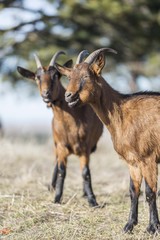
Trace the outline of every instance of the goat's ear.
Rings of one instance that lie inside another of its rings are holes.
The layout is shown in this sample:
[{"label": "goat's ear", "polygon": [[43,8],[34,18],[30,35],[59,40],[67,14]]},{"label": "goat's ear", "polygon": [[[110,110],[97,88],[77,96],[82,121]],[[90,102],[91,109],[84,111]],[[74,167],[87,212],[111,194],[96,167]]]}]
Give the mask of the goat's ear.
[{"label": "goat's ear", "polygon": [[103,53],[100,53],[95,60],[91,65],[92,70],[98,75],[100,75],[103,68],[105,64],[105,57]]},{"label": "goat's ear", "polygon": [[35,73],[32,72],[19,66],[18,65],[17,70],[23,77],[28,78],[34,80],[35,80]]},{"label": "goat's ear", "polygon": [[70,68],[71,68],[73,64],[73,60],[71,59],[66,62],[65,63],[63,66]]},{"label": "goat's ear", "polygon": [[71,71],[71,69],[65,66],[62,66],[56,63],[55,62],[54,66],[61,75],[69,76],[69,75]]}]

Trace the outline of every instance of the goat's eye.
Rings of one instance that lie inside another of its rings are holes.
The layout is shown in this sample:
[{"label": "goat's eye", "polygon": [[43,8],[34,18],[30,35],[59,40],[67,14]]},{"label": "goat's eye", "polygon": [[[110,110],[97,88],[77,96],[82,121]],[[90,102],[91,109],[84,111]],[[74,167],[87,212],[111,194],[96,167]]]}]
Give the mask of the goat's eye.
[{"label": "goat's eye", "polygon": [[89,75],[85,75],[83,78],[85,79],[89,78]]}]

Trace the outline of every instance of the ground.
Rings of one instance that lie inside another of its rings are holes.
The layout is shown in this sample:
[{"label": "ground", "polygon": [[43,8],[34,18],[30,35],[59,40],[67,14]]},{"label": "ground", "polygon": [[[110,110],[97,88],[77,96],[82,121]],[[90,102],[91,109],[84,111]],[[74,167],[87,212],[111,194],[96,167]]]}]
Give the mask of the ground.
[{"label": "ground", "polygon": [[[144,194],[144,189],[143,185],[139,203],[139,223],[134,229],[133,234],[124,234],[122,230],[128,218],[130,204],[130,200],[128,192],[129,180],[129,175],[127,165],[120,159],[113,149],[110,138],[104,134],[100,141],[96,152],[92,155],[90,164],[92,177],[93,189],[100,207],[98,208],[90,208],[86,199],[82,197],[82,181],[78,158],[72,155],[68,161],[67,173],[64,190],[63,199],[61,205],[53,203],[54,193],[48,192],[47,185],[51,180],[54,158],[54,150],[52,146],[52,140],[51,136],[29,136],[21,137],[5,136],[0,139],[0,235],[0,239],[29,240],[107,240],[154,239],[160,239],[160,236],[150,236],[145,230],[148,224],[148,208]],[[157,199],[158,207],[160,206],[159,199]]]}]

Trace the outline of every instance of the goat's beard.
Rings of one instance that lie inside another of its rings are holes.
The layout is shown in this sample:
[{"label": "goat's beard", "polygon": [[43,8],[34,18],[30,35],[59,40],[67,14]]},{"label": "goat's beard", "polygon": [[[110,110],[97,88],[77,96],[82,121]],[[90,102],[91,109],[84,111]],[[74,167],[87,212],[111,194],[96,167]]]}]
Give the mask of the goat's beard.
[{"label": "goat's beard", "polygon": [[42,97],[44,102],[46,103],[47,108],[53,107],[52,106],[52,101],[48,98],[46,98]]},{"label": "goat's beard", "polygon": [[50,102],[48,103],[47,104],[47,108],[51,108],[52,107],[52,103]]}]

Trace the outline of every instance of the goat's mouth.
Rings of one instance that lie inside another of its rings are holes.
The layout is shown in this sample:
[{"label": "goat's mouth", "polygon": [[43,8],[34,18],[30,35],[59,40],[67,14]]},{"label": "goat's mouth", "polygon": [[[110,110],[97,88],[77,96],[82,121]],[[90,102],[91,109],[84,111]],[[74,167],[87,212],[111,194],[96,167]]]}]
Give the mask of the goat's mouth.
[{"label": "goat's mouth", "polygon": [[52,101],[48,98],[44,98],[43,96],[43,101],[46,103],[48,103]]},{"label": "goat's mouth", "polygon": [[76,99],[72,100],[69,102],[68,103],[69,108],[70,107],[74,107],[78,105],[79,105],[80,101],[79,97]]},{"label": "goat's mouth", "polygon": [[71,108],[76,106],[80,104],[79,92],[78,94],[78,92],[74,93],[70,92],[66,92],[65,95],[65,100],[68,104],[69,108],[70,106]]},{"label": "goat's mouth", "polygon": [[52,100],[50,96],[48,95],[46,96],[42,95],[43,101],[46,103],[50,103]]}]

